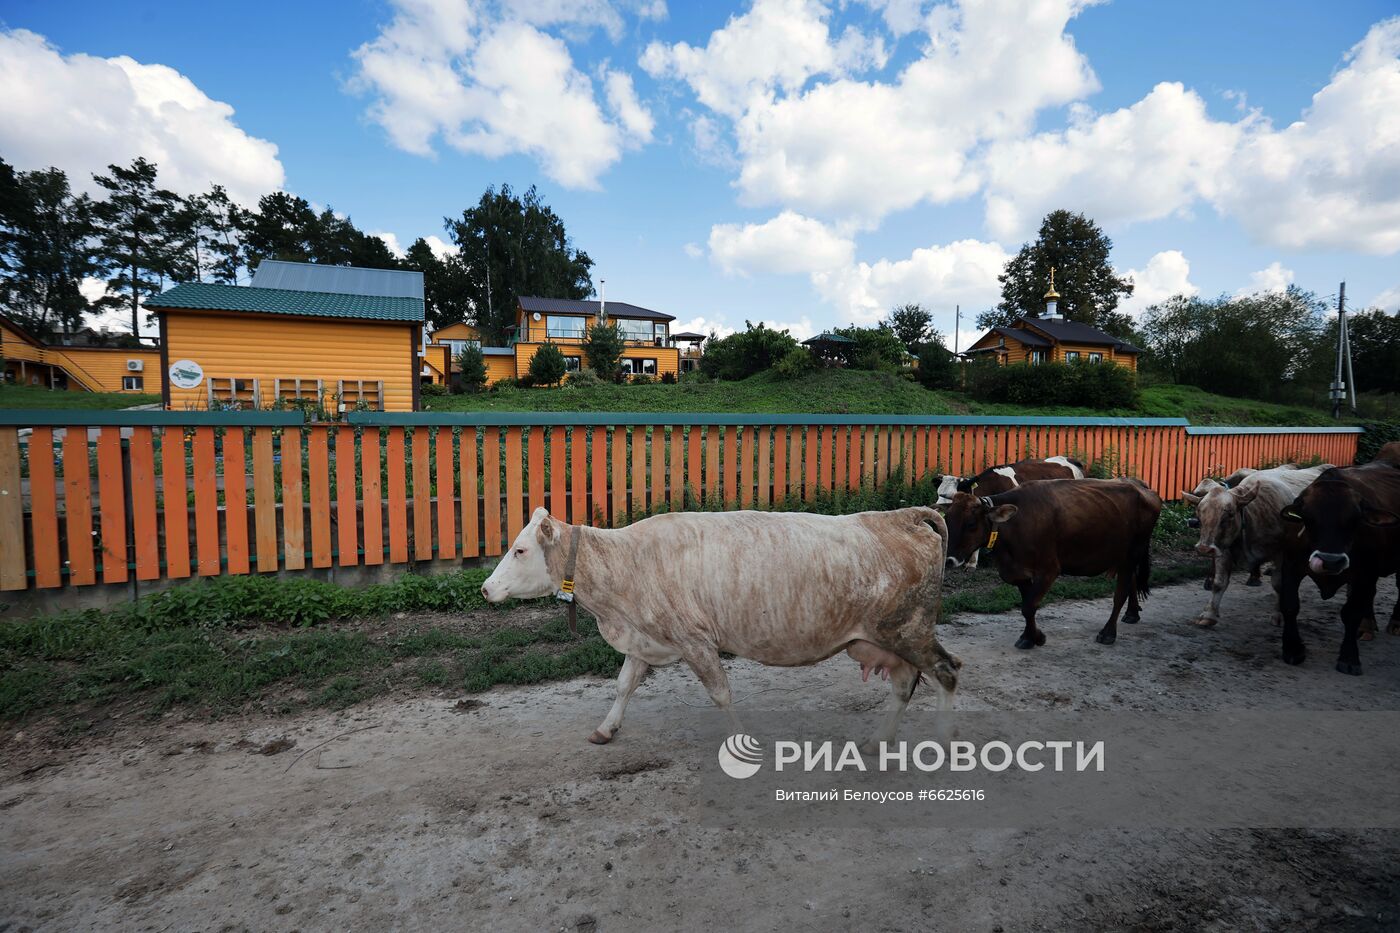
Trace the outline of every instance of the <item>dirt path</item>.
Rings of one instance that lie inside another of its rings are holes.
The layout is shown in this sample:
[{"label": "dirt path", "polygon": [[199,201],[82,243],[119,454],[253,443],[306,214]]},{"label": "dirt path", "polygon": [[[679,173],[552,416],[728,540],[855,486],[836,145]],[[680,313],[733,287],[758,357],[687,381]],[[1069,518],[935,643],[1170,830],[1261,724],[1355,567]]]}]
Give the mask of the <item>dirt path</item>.
[{"label": "dirt path", "polygon": [[[66,754],[8,734],[0,790],[0,929],[302,930],[347,929],[906,929],[1015,931],[1030,929],[1394,929],[1400,922],[1400,833],[1246,831],[978,832],[735,832],[701,828],[694,819],[695,753],[679,736],[706,696],[689,672],[674,666],[654,674],[637,693],[618,741],[600,749],[583,741],[612,702],[612,683],[590,680],[491,691],[468,700],[398,699],[283,720],[143,723]],[[1264,589],[1232,588],[1225,622],[1209,631],[1188,624],[1206,596],[1195,584],[1161,589],[1145,606],[1143,624],[1124,629],[1111,649],[1091,640],[1106,614],[1105,601],[1058,604],[1041,613],[1049,645],[1031,653],[1013,649],[1020,616],[960,616],[942,637],[967,662],[959,704],[963,709],[1400,709],[1400,639],[1383,634],[1363,648],[1365,677],[1335,674],[1338,602],[1322,603],[1308,587],[1302,619],[1311,657],[1301,669],[1281,663]],[[730,663],[736,697],[775,687],[765,703],[815,709],[875,709],[885,689],[860,682],[855,665],[843,657],[813,669],[782,670]],[[1397,593],[1387,580],[1378,601],[1386,615]]]}]

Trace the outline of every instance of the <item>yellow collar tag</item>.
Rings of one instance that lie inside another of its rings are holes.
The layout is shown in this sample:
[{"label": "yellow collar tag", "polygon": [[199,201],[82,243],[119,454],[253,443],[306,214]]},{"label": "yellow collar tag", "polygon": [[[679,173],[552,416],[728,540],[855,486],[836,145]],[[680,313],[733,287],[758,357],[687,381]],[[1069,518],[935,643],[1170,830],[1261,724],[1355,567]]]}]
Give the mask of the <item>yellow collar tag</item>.
[{"label": "yellow collar tag", "polygon": [[999,530],[992,530],[986,547],[987,551],[993,549],[998,539],[999,534]]}]

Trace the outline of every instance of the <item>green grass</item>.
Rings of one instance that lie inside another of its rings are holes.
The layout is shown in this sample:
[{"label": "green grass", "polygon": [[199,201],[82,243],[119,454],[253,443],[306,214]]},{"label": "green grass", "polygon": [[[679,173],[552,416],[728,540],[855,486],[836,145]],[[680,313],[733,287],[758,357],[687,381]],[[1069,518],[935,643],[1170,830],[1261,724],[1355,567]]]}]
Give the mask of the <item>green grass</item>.
[{"label": "green grass", "polygon": [[927,390],[904,376],[858,370],[824,370],[798,380],[782,380],[767,372],[739,382],[686,381],[676,385],[653,384],[637,386],[605,384],[586,388],[535,389],[505,388],[478,393],[432,398],[429,403],[435,411],[624,411],[708,413],[929,414],[1089,417],[1181,417],[1201,425],[1318,425],[1331,423],[1327,411],[1219,396],[1188,386],[1164,385],[1143,388],[1141,407],[1106,411],[1059,406],[1036,408],[976,402],[960,392]]},{"label": "green grass", "polygon": [[160,396],[153,394],[119,393],[101,393],[59,390],[52,390],[30,386],[0,385],[0,409],[34,409],[113,410],[160,402]]}]

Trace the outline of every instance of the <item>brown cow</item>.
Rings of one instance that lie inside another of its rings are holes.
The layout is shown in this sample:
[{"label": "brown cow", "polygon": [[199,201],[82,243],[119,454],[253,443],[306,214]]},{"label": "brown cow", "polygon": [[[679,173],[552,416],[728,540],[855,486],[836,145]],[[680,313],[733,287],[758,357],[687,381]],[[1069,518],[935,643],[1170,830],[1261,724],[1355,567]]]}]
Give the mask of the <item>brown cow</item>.
[{"label": "brown cow", "polygon": [[[1300,665],[1307,654],[1296,623],[1299,609],[1298,587],[1305,576],[1313,578],[1325,598],[1347,583],[1349,593],[1341,611],[1344,633],[1336,668],[1340,672],[1353,675],[1361,674],[1358,637],[1363,621],[1373,605],[1378,579],[1400,571],[1400,443],[1385,446],[1376,460],[1362,466],[1329,469],[1282,510],[1283,518],[1299,531],[1285,536],[1281,562],[1280,607],[1283,617],[1283,660]],[[1400,635],[1400,602],[1392,612],[1388,632]]]},{"label": "brown cow", "polygon": [[1162,507],[1161,498],[1137,480],[1044,480],[988,498],[958,492],[947,512],[949,565],[960,566],[981,547],[988,547],[1003,580],[1019,587],[1025,628],[1016,645],[1024,650],[1045,644],[1045,636],[1036,626],[1035,615],[1041,599],[1059,575],[1088,576],[1117,573],[1112,615],[1095,640],[1102,644],[1114,644],[1117,633],[1117,622],[1125,600],[1129,603],[1124,623],[1135,624],[1140,618],[1139,596],[1146,597],[1150,584],[1150,540]]},{"label": "brown cow", "polygon": [[661,514],[616,530],[567,525],[538,508],[481,589],[488,602],[544,596],[560,590],[562,580],[571,577],[577,602],[596,617],[601,637],[625,656],[614,706],[590,739],[596,744],[608,743],[620,726],[627,701],[650,667],[685,660],[720,709],[730,712],[731,697],[721,651],[775,666],[802,666],[820,662],[843,650],[860,663],[863,677],[878,671],[891,681],[892,703],[879,732],[862,749],[869,751],[894,738],[898,720],[923,672],[933,683],[943,709],[951,709],[961,662],[943,648],[934,634],[939,611],[946,534],[942,516],[930,507],[837,516],[747,511]]},{"label": "brown cow", "polygon": [[[1026,483],[1050,479],[1079,479],[1085,476],[1084,464],[1078,459],[1061,456],[1042,459],[1025,459],[1012,463],[993,466],[970,478],[962,478],[951,475],[943,476],[939,486],[937,505],[947,506],[957,491],[981,496],[991,496],[1017,488]],[[978,565],[979,553],[975,553],[965,566],[974,570]]]}]

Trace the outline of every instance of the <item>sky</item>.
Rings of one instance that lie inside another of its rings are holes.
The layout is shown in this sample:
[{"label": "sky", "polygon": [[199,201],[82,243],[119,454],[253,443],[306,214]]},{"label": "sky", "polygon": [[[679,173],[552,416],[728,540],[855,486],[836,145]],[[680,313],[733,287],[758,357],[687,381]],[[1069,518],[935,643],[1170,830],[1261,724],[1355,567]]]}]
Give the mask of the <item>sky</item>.
[{"label": "sky", "polygon": [[998,301],[997,273],[1052,208],[1087,212],[1114,239],[1113,265],[1137,284],[1125,307],[1134,314],[1173,294],[1223,295],[1296,285],[1332,299],[1345,280],[1349,306],[1400,309],[1400,3],[1357,0],[1090,2],[1086,0],[759,0],[734,4],[669,0],[365,0],[217,3],[5,0],[0,22],[0,156],[22,169],[61,166],[79,189],[91,190],[91,172],[143,155],[159,163],[163,184],[185,194],[219,183],[245,205],[278,188],[333,208],[400,249],[419,236],[450,249],[443,226],[493,185],[536,186],[595,265],[609,297],[676,315],[678,328],[725,332],[760,319],[804,337],[831,326],[878,321],[896,304],[920,302],[950,339],[959,306],[961,346],[976,338],[975,315]]}]

